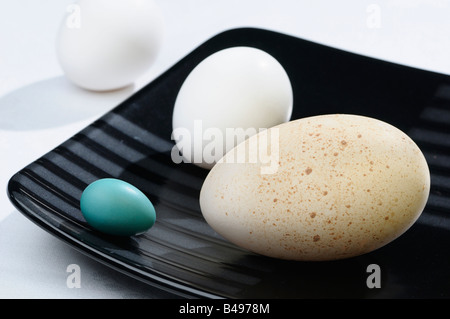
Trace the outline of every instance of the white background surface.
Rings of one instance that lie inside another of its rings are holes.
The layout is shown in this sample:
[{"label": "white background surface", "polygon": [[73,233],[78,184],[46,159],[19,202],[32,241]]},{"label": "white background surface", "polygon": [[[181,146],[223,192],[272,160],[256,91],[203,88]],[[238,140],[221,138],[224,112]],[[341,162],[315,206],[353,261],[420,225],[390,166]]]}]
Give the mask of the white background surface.
[{"label": "white background surface", "polygon": [[[198,45],[218,33],[231,28],[245,26],[258,27],[277,31],[358,53],[450,75],[450,0],[319,1],[203,0],[157,0],[165,19],[166,30],[163,47],[153,67],[132,86],[116,92],[104,93],[87,92],[75,87],[65,79],[56,59],[55,50],[56,33],[71,0],[46,0],[42,1],[24,0],[2,0],[0,4],[0,237],[0,298],[158,298],[166,296],[143,284],[120,274],[86,257],[34,225],[14,208],[7,197],[6,189],[9,178],[16,172],[73,135],[170,67]],[[69,264],[78,264],[81,270],[81,288],[67,288],[66,281],[69,274],[66,269]]]}]

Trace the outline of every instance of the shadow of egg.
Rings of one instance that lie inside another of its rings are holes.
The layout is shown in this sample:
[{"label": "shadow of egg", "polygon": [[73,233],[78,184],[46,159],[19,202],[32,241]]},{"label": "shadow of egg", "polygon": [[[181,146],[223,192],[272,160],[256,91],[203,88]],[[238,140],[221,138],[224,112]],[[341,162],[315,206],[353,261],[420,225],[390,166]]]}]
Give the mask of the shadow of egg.
[{"label": "shadow of egg", "polygon": [[[245,261],[241,261],[246,264],[263,265],[265,269],[260,269],[259,279],[261,280],[256,284],[248,287],[241,292],[241,296],[245,298],[249,297],[254,298],[303,298],[312,299],[373,298],[379,293],[379,289],[370,289],[367,285],[367,279],[370,274],[366,271],[369,264],[377,264],[375,259],[368,255],[342,260],[319,262],[306,262],[281,260],[250,255],[244,257]],[[382,285],[385,279],[382,275],[381,277]]]},{"label": "shadow of egg", "polygon": [[33,83],[18,89],[7,94],[0,98],[0,129],[16,131],[21,131],[45,129],[61,126],[94,117],[102,115],[110,110],[131,95],[134,91],[134,86],[132,85],[122,89],[108,92],[98,92],[85,90],[77,87],[72,84],[64,77],[60,76]]}]

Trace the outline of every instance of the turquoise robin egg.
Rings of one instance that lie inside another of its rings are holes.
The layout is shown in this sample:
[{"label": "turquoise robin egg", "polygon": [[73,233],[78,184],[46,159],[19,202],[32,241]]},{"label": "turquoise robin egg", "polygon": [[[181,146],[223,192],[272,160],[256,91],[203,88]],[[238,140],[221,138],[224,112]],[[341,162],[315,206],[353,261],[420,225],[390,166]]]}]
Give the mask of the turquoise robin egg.
[{"label": "turquoise robin egg", "polygon": [[103,178],[95,181],[88,185],[83,192],[80,201],[80,205],[81,211],[87,223],[93,228],[101,232],[112,235],[123,236],[129,236],[141,234],[150,229],[154,224],[156,220],[156,215],[154,206],[144,193],[134,186],[122,180],[111,178]]}]

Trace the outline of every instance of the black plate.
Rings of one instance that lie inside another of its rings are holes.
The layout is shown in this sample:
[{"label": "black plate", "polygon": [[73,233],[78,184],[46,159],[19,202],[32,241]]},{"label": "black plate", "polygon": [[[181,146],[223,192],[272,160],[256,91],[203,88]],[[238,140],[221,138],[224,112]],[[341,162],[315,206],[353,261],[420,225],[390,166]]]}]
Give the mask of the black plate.
[{"label": "black plate", "polygon": [[[182,297],[275,298],[450,298],[450,77],[357,55],[270,31],[245,28],[226,31],[208,40],[158,78],[101,118],[59,146],[14,175],[8,184],[8,193],[13,204],[26,216],[51,233],[94,258],[130,275],[173,292]],[[351,113],[374,117],[395,125],[410,135],[422,149],[428,161],[432,177],[432,188],[428,204],[420,219],[401,237],[384,247],[363,256],[332,262],[292,262],[273,259],[249,253],[225,241],[206,224],[199,209],[198,195],[207,171],[189,164],[174,164],[171,159],[171,121],[174,102],[181,84],[192,69],[207,56],[221,49],[241,45],[257,47],[274,56],[286,68],[294,89],[294,118],[331,113]],[[92,230],[83,219],[79,207],[80,194],[89,183],[102,177],[114,177],[130,182],[145,192],[155,205],[158,216],[155,226],[145,234],[125,239],[109,237]],[[381,272],[381,288],[368,288],[366,281],[371,273],[367,268],[371,263],[379,265]]]}]

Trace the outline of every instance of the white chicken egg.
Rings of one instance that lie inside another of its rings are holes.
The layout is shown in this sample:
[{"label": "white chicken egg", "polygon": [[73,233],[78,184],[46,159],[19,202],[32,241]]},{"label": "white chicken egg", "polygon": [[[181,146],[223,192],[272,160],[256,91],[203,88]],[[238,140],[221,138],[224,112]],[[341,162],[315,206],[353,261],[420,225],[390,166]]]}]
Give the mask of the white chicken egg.
[{"label": "white chicken egg", "polygon": [[192,163],[204,168],[209,169],[229,150],[242,141],[260,131],[288,121],[291,117],[293,102],[293,93],[289,77],[280,63],[272,56],[260,49],[249,47],[231,47],[212,54],[197,65],[186,78],[180,89],[175,102],[173,117],[173,133],[172,137],[176,142],[178,155],[182,153],[177,160]]},{"label": "white chicken egg", "polygon": [[153,0],[81,0],[67,7],[67,14],[61,24],[57,38],[57,56],[61,66],[67,78],[80,87],[91,90],[101,91],[118,89],[131,84],[140,76],[144,74],[154,62],[161,46],[163,35],[163,19],[161,11]]},{"label": "white chicken egg", "polygon": [[[367,253],[386,245],[407,231],[419,217],[425,206],[430,192],[430,175],[426,160],[418,146],[403,132],[391,125],[376,119],[354,115],[337,114],[309,117],[285,123],[269,129],[267,133],[271,138],[261,139],[261,133],[250,138],[226,154],[210,171],[201,189],[200,202],[202,213],[209,225],[228,240],[251,251],[264,255],[283,259],[316,261],[347,258]],[[271,163],[259,160],[253,162],[247,161],[257,149],[250,146],[256,142],[273,155]],[[261,169],[270,164],[275,169],[265,172]],[[267,145],[261,145],[260,140],[267,141]],[[239,157],[246,161],[238,161]]]}]

